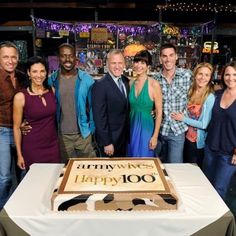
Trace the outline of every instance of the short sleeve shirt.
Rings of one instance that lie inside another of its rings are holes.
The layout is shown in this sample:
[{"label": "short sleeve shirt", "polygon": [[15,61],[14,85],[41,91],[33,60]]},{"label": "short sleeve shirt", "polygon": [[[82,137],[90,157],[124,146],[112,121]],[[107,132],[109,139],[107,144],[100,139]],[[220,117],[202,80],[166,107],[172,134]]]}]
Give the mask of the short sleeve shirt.
[{"label": "short sleeve shirt", "polygon": [[14,87],[10,78],[10,75],[0,68],[0,125],[1,127],[5,127],[12,128],[13,126],[13,103],[14,95],[18,92],[23,88],[27,87],[27,80],[25,76],[22,72],[18,71],[15,72],[16,82],[16,86]]}]

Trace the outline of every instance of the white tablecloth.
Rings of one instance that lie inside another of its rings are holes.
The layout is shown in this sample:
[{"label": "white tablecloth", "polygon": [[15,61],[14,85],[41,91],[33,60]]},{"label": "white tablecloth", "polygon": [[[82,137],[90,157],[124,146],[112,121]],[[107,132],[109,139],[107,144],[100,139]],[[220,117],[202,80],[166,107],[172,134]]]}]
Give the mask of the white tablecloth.
[{"label": "white tablecloth", "polygon": [[6,212],[13,221],[26,232],[30,235],[37,236],[61,236],[71,236],[75,235],[84,236],[129,236],[133,235],[138,236],[152,236],[156,235],[161,236],[179,236],[190,235],[194,233],[220,218],[230,210],[227,207],[201,171],[197,166],[189,164],[165,164],[165,167],[179,195],[180,201],[179,207],[177,211],[149,212],[52,212],[51,207],[50,198],[63,164],[35,164],[31,166],[30,170],[11,197],[4,208]]}]

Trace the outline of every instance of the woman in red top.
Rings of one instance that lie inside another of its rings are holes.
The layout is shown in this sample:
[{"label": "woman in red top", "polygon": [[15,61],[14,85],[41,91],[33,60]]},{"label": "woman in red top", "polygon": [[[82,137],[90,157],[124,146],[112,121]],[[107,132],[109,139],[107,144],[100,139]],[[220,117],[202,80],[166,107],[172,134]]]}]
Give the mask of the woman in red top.
[{"label": "woman in red top", "polygon": [[184,150],[184,162],[197,163],[201,168],[204,155],[204,150],[206,133],[206,129],[210,121],[211,117],[212,109],[214,104],[215,98],[213,94],[212,77],[213,72],[213,68],[211,64],[207,63],[199,63],[195,68],[193,72],[193,76],[194,78],[193,83],[189,91],[188,97],[187,114],[181,113],[172,113],[172,119],[183,121],[188,125],[188,129],[186,135]]},{"label": "woman in red top", "polygon": [[[13,126],[14,136],[17,152],[17,163],[20,168],[27,171],[32,163],[56,163],[60,162],[59,151],[59,146],[56,128],[55,118],[56,112],[56,102],[53,89],[47,85],[48,66],[45,60],[40,57],[33,57],[28,60],[27,67],[27,72],[30,79],[30,86],[26,89],[24,89],[15,95],[13,105]],[[20,126],[23,119],[27,120],[32,128],[28,135],[22,136]]]}]

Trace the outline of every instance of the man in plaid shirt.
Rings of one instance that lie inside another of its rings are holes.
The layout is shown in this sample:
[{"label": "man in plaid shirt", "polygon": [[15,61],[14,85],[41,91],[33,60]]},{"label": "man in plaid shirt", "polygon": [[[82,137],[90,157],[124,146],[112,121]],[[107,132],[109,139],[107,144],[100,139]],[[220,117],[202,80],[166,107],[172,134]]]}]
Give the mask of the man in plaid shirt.
[{"label": "man in plaid shirt", "polygon": [[159,137],[159,141],[162,145],[160,156],[164,162],[175,163],[183,163],[183,152],[185,137],[185,131],[187,130],[187,126],[184,122],[171,119],[171,112],[184,112],[186,108],[188,99],[187,96],[192,80],[191,79],[191,71],[181,68],[176,68],[176,62],[178,58],[176,48],[173,44],[163,44],[160,49],[160,61],[162,65],[162,70],[153,77],[158,80],[160,84],[162,89],[163,99],[163,117]]}]

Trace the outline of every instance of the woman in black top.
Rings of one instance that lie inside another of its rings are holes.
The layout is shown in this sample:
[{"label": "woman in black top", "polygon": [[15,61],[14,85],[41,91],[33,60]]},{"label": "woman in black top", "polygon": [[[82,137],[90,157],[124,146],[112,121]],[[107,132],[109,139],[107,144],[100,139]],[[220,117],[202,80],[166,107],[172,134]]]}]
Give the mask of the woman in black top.
[{"label": "woman in black top", "polygon": [[205,158],[203,164],[203,171],[215,188],[221,197],[225,200],[230,181],[236,170],[236,61],[228,64],[225,67],[222,74],[222,81],[225,88],[216,92],[216,98],[212,113],[212,117],[208,129],[208,133],[206,141],[205,154]]}]

